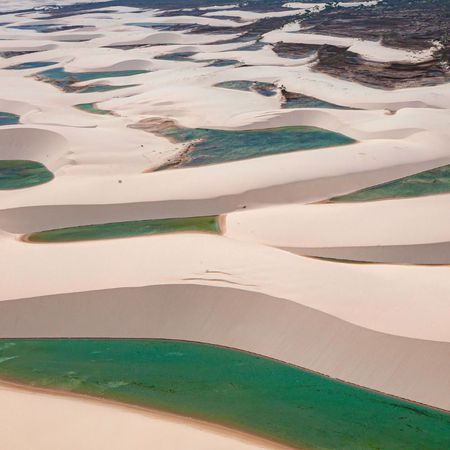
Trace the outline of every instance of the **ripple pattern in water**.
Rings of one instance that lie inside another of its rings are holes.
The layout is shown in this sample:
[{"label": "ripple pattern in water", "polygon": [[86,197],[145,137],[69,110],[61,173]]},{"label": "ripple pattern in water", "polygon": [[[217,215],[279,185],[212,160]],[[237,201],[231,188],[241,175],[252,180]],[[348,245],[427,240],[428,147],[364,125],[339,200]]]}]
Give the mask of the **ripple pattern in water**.
[{"label": "ripple pattern in water", "polygon": [[26,237],[29,242],[65,242],[106,239],[169,233],[184,232],[205,232],[220,233],[220,228],[217,216],[204,216],[198,217],[144,220],[119,222],[72,227],[49,230],[32,233]]},{"label": "ripple pattern in water", "polygon": [[450,192],[450,165],[445,166],[422,172],[396,180],[364,189],[348,194],[332,198],[330,202],[360,202],[400,198],[417,197]]},{"label": "ripple pattern in water", "polygon": [[30,187],[45,183],[53,179],[54,175],[42,164],[38,162],[26,160],[0,160],[0,190],[10,190]]},{"label": "ripple pattern in water", "polygon": [[146,407],[156,408],[229,426],[285,443],[295,448],[303,448],[373,450],[443,450],[450,447],[450,414],[353,386],[266,358],[231,349],[202,344],[174,341],[127,339],[112,340],[104,339],[26,339],[22,340],[0,340],[0,377],[31,385],[92,395]]}]

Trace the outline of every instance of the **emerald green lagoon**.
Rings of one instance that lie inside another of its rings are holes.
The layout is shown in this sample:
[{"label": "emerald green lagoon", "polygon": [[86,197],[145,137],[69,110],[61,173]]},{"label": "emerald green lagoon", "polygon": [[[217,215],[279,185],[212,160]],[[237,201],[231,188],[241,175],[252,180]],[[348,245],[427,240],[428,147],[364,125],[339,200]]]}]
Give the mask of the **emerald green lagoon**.
[{"label": "emerald green lagoon", "polygon": [[10,190],[30,187],[45,183],[53,179],[54,175],[42,164],[38,162],[26,160],[0,160],[0,190]]},{"label": "emerald green lagoon", "polygon": [[[73,86],[75,84],[81,82],[107,78],[120,77],[127,77],[147,73],[147,70],[128,70],[116,71],[94,72],[66,72],[64,68],[59,67],[41,72],[38,74],[39,78],[46,82],[53,84],[66,91],[71,91],[88,92],[83,88],[79,89]],[[113,86],[113,88],[117,88],[117,86]]]},{"label": "emerald green lagoon", "polygon": [[77,108],[83,111],[95,114],[106,115],[108,115],[112,113],[112,111],[97,108],[95,103],[83,103],[85,104],[80,104],[76,105]]},{"label": "emerald green lagoon", "polygon": [[277,92],[277,88],[274,84],[270,83],[254,81],[244,80],[231,80],[229,81],[221,82],[214,85],[216,87],[245,91],[254,92],[258,93],[264,96],[274,96]]},{"label": "emerald green lagoon", "polygon": [[27,240],[31,242],[68,242],[131,237],[136,236],[183,232],[199,232],[220,233],[220,228],[217,216],[205,216],[197,217],[144,220],[134,221],[119,222],[72,227],[41,231],[33,233],[27,236]]},{"label": "emerald green lagoon", "polygon": [[0,378],[34,386],[95,396],[196,418],[238,429],[298,448],[345,450],[442,450],[450,448],[450,414],[353,386],[267,358],[227,348],[189,342],[133,339],[0,339]]},{"label": "emerald green lagoon", "polygon": [[0,126],[11,125],[19,124],[20,116],[16,115],[16,114],[4,112],[0,112]]},{"label": "emerald green lagoon", "polygon": [[348,194],[332,198],[330,202],[359,202],[401,198],[417,197],[445,193],[450,192],[450,165],[445,166],[422,172],[406,177],[364,189]]},{"label": "emerald green lagoon", "polygon": [[294,126],[256,130],[233,131],[212,129],[192,129],[179,127],[175,124],[155,129],[158,134],[176,142],[190,142],[189,150],[182,159],[161,168],[174,167],[192,167],[233,161],[289,152],[350,144],[355,142],[353,139],[338,133],[314,127],[300,126]]}]

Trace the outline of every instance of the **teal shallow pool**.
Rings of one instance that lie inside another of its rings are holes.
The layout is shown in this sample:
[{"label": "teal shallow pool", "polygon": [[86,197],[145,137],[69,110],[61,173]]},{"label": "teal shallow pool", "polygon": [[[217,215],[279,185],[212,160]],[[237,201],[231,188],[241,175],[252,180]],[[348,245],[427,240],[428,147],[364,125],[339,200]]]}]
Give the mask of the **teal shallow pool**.
[{"label": "teal shallow pool", "polygon": [[0,377],[30,385],[91,395],[189,416],[239,429],[290,445],[294,448],[364,450],[442,450],[450,448],[450,415],[436,410],[369,391],[272,360],[231,349],[187,342],[152,340],[63,340],[28,339],[24,340],[0,340]]},{"label": "teal shallow pool", "polygon": [[207,67],[223,67],[236,65],[241,63],[240,62],[239,60],[231,59],[217,59],[207,65],[209,66]]},{"label": "teal shallow pool", "polygon": [[386,183],[364,189],[348,194],[332,198],[330,202],[359,202],[379,200],[401,198],[417,197],[450,192],[450,165],[445,166],[422,172],[406,177]]},{"label": "teal shallow pool", "polygon": [[181,232],[205,232],[220,233],[220,228],[217,216],[204,216],[200,217],[161,219],[119,222],[63,228],[32,233],[26,237],[28,242],[67,242],[91,240],[119,238],[146,235]]},{"label": "teal shallow pool", "polygon": [[0,112],[0,126],[10,125],[14,125],[19,123],[20,119],[20,116],[16,115],[16,114],[4,112]]},{"label": "teal shallow pool", "polygon": [[112,113],[112,111],[97,108],[95,103],[83,103],[85,104],[80,104],[76,105],[77,108],[82,110],[83,111],[95,114],[104,115],[108,115]]},{"label": "teal shallow pool", "polygon": [[30,187],[45,183],[53,179],[54,175],[42,164],[38,162],[26,160],[0,160],[0,190],[10,190]]},{"label": "teal shallow pool", "polygon": [[301,126],[284,127],[258,130],[236,131],[205,129],[191,129],[179,127],[174,124],[155,131],[159,134],[176,142],[192,142],[186,157],[170,166],[177,167],[185,167],[206,165],[289,152],[350,144],[356,142],[350,138],[341,134],[318,128]]},{"label": "teal shallow pool", "polygon": [[244,80],[231,80],[229,81],[221,82],[214,85],[216,87],[238,90],[247,91],[251,92],[252,91],[268,97],[273,96],[277,93],[277,88],[274,84],[270,83],[254,81]]},{"label": "teal shallow pool", "polygon": [[132,87],[138,86],[137,84],[121,85],[107,85],[98,84],[94,85],[88,86],[84,88],[77,89],[76,92],[81,93],[88,93],[105,92],[117,90]]},{"label": "teal shallow pool", "polygon": [[[38,75],[40,79],[53,84],[66,91],[78,90],[80,92],[87,92],[86,88],[76,89],[73,85],[80,82],[106,78],[121,77],[127,77],[147,73],[147,70],[127,70],[117,71],[95,72],[66,72],[64,68],[56,68],[40,72]],[[113,90],[119,87],[117,86],[112,86]],[[103,89],[106,90],[112,90],[110,89]],[[107,87],[111,88],[111,86]]]},{"label": "teal shallow pool", "polygon": [[22,30],[30,31],[34,31],[42,33],[50,33],[60,31],[77,30],[84,27],[80,25],[68,25],[52,23],[47,24],[35,23],[36,24],[14,25],[7,28]]},{"label": "teal shallow pool", "polygon": [[159,55],[154,57],[154,59],[164,60],[175,61],[196,61],[191,57],[197,53],[195,52],[172,52],[174,53],[170,53]]},{"label": "teal shallow pool", "polygon": [[303,108],[320,108],[335,109],[350,110],[355,109],[327,102],[314,97],[312,97],[301,94],[286,92],[285,95],[285,100],[282,104],[282,109]]},{"label": "teal shallow pool", "polygon": [[11,70],[25,70],[39,68],[50,66],[58,63],[54,62],[44,61],[37,61],[35,62],[28,62],[15,65],[7,67],[6,69]]}]

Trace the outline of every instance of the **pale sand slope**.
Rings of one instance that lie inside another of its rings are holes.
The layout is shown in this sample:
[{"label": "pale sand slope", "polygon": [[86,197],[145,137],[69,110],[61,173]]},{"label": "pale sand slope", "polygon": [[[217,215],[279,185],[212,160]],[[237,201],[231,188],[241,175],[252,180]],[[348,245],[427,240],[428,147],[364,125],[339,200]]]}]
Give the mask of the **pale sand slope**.
[{"label": "pale sand slope", "polygon": [[405,199],[383,200],[372,202],[305,205],[286,205],[231,213],[226,216],[226,236],[247,241],[251,241],[286,249],[297,254],[350,260],[395,263],[424,264],[450,264],[450,251],[447,243],[450,239],[449,227],[450,219],[448,212],[449,194],[436,195]]},{"label": "pale sand slope", "polygon": [[348,247],[419,244],[450,241],[450,213],[449,209],[450,193],[416,198],[374,201],[370,202],[303,205],[284,205],[231,213],[226,216],[226,236],[281,247]]},{"label": "pale sand slope", "polygon": [[[179,339],[232,347],[278,359],[352,383],[415,401],[450,410],[450,399],[447,394],[450,388],[449,342],[437,342],[407,338],[371,331],[291,301],[235,288],[180,284],[102,290],[0,302],[0,337],[111,337]],[[222,273],[210,272],[210,277],[218,280],[225,277]]]},{"label": "pale sand slope", "polygon": [[[82,243],[33,245],[18,241],[18,236],[0,231],[1,270],[6,281],[1,293],[4,329],[9,329],[15,318],[23,324],[14,331],[42,333],[49,318],[55,336],[95,331],[101,324],[105,332],[127,334],[123,321],[124,307],[140,333],[226,344],[272,356],[375,389],[448,409],[449,268],[338,264],[305,258],[268,245],[293,248],[339,246],[428,245],[448,238],[447,195],[427,199],[361,205],[280,205],[280,216],[273,205],[316,201],[449,163],[450,95],[447,85],[388,91],[373,89],[311,71],[311,61],[280,58],[267,46],[254,52],[238,51],[240,44],[227,42],[237,35],[200,35],[137,28],[126,23],[154,20],[154,12],[119,8],[117,13],[94,12],[83,17],[65,17],[62,24],[82,24],[93,28],[47,34],[0,28],[0,51],[41,47],[42,52],[1,60],[1,67],[38,60],[53,61],[70,71],[129,69],[148,69],[152,72],[131,77],[111,78],[81,84],[139,85],[121,90],[90,94],[66,93],[29,77],[40,70],[0,71],[0,104],[22,114],[22,125],[0,129],[1,157],[12,158],[19,154],[45,163],[56,173],[55,181],[34,188],[0,193],[0,228],[14,234],[64,226],[124,220],[230,212],[245,206],[248,214],[229,214],[227,237],[190,234],[159,236]],[[142,174],[180,154],[184,147],[128,126],[148,117],[170,118],[185,126],[236,129],[265,128],[292,125],[318,126],[346,134],[360,142],[349,146],[287,154],[200,168]],[[213,87],[217,82],[242,79],[271,82],[323,100],[368,111],[280,109],[281,93],[271,97]],[[265,41],[309,39],[348,46],[365,57],[382,61],[427,59],[429,52],[411,53],[369,42],[285,32],[288,28],[265,35]],[[237,59],[248,67],[207,67],[207,62],[163,61],[154,56],[176,51],[195,51],[197,61],[207,57]],[[73,109],[73,105],[92,102],[115,112],[116,116],[100,116]],[[218,10],[200,19],[183,16],[179,21],[207,24],[230,24],[230,20],[215,18],[225,12]],[[296,14],[296,10],[271,13],[258,13],[229,10],[227,16],[239,15],[247,21],[263,17]],[[140,321],[148,309],[168,319],[149,328]],[[35,13],[30,18],[5,16],[5,20],[20,23],[41,17]],[[109,46],[132,44],[150,45],[123,51]],[[105,302],[119,310],[105,320]],[[98,319],[90,322],[83,313],[91,308]],[[196,330],[183,321],[190,313]],[[190,287],[154,286],[188,283]]]},{"label": "pale sand slope", "polygon": [[182,233],[98,241],[54,244],[31,244],[12,239],[6,235],[0,240],[2,273],[9,282],[2,287],[1,299],[6,300],[109,288],[181,283],[233,286],[290,300],[327,313],[360,326],[386,333],[420,339],[450,341],[448,322],[450,287],[448,281],[449,267],[391,266],[338,264],[300,257],[273,247],[206,234]]},{"label": "pale sand slope", "polygon": [[0,441],[2,448],[10,450],[94,450],[122,450],[131,446],[134,450],[147,450],[153,448],[160,450],[170,450],[179,449],[182,441],[182,448],[189,450],[235,450],[276,449],[281,447],[261,440],[250,438],[243,434],[188,419],[179,418],[168,414],[149,411],[85,397],[25,389],[6,384],[0,384],[0,420],[3,426]]},{"label": "pale sand slope", "polygon": [[440,265],[446,265],[450,264],[450,242],[435,242],[427,244],[397,245],[358,246],[348,247],[279,247],[283,249],[299,255],[332,259],[338,262],[349,262],[354,261],[376,263],[401,264]]}]

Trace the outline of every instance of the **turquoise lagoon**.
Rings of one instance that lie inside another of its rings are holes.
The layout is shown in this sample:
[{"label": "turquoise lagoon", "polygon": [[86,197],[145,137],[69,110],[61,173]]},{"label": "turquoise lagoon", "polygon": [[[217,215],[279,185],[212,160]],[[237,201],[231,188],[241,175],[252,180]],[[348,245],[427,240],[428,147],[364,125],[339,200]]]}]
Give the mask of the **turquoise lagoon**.
[{"label": "turquoise lagoon", "polygon": [[298,448],[344,450],[442,450],[450,448],[450,415],[444,412],[360,388],[267,358],[227,348],[188,342],[156,340],[126,339],[111,340],[105,339],[9,339],[0,341],[0,378],[34,386],[90,395],[188,416],[238,429]]},{"label": "turquoise lagoon", "polygon": [[[64,68],[59,67],[38,73],[38,76],[44,81],[54,84],[60,88],[67,91],[77,90],[80,92],[86,92],[89,87],[85,88],[77,89],[73,87],[73,84],[80,82],[89,81],[98,79],[118,77],[125,77],[147,73],[147,70],[128,70],[116,71],[94,72],[66,72]],[[113,89],[103,89],[106,90],[110,90],[129,86],[107,86]],[[90,91],[93,92],[100,92],[98,91]]]},{"label": "turquoise lagoon", "polygon": [[7,28],[29,31],[34,31],[42,33],[50,33],[60,31],[77,30],[84,27],[80,25],[75,25],[53,24],[54,23],[46,24],[36,23],[32,24],[16,25],[10,26]]},{"label": "turquoise lagoon", "polygon": [[163,219],[157,219],[133,221],[118,222],[63,228],[32,233],[26,237],[28,242],[67,242],[106,239],[158,234],[182,232],[199,232],[220,233],[220,228],[217,216],[202,216],[200,217],[194,217]]},{"label": "turquoise lagoon", "polygon": [[235,65],[240,64],[242,63],[238,60],[232,59],[217,59],[207,65],[209,66],[207,67],[223,67]]},{"label": "turquoise lagoon", "polygon": [[15,65],[7,67],[6,69],[11,70],[25,70],[38,68],[47,67],[58,63],[54,62],[46,61],[36,61],[34,62],[28,62]]},{"label": "turquoise lagoon", "polygon": [[168,53],[156,56],[155,57],[154,59],[164,60],[175,61],[196,61],[191,57],[197,53],[195,52],[174,52],[172,53]]},{"label": "turquoise lagoon", "polygon": [[209,62],[208,67],[223,67],[238,64],[239,62],[238,60],[230,59],[223,59],[207,60],[195,59],[191,57],[198,52],[172,52],[174,53],[169,53],[156,56],[154,59],[173,61],[189,61],[193,62],[204,63]]},{"label": "turquoise lagoon", "polygon": [[274,96],[277,92],[277,88],[274,84],[265,82],[252,81],[246,80],[229,80],[231,81],[226,81],[215,84],[214,86],[217,87],[251,92],[252,91],[256,92],[264,96]]},{"label": "turquoise lagoon", "polygon": [[38,162],[26,160],[0,160],[0,190],[10,190],[30,187],[45,183],[53,179],[54,175],[42,164]]},{"label": "turquoise lagoon", "polygon": [[16,114],[4,112],[0,112],[0,126],[10,125],[14,125],[19,123],[20,119],[20,116],[16,115]]},{"label": "turquoise lagoon", "polygon": [[331,103],[312,97],[301,94],[292,93],[288,93],[287,96],[286,101],[282,103],[282,109],[303,108],[323,108],[332,109],[351,110],[356,108],[351,108]]},{"label": "turquoise lagoon", "polygon": [[417,197],[445,193],[450,192],[450,165],[447,165],[392,181],[333,198],[329,201],[334,202],[359,202],[401,198]]},{"label": "turquoise lagoon", "polygon": [[112,113],[112,111],[97,108],[95,103],[83,103],[85,104],[80,104],[76,105],[77,108],[83,111],[95,114],[104,115],[108,115]]},{"label": "turquoise lagoon", "polygon": [[294,126],[256,130],[235,131],[208,129],[192,129],[179,127],[174,124],[155,131],[160,135],[177,142],[191,142],[189,150],[183,159],[163,168],[172,166],[181,167],[199,166],[239,160],[282,153],[333,146],[339,146],[354,143],[354,140],[341,134],[314,127]]}]

